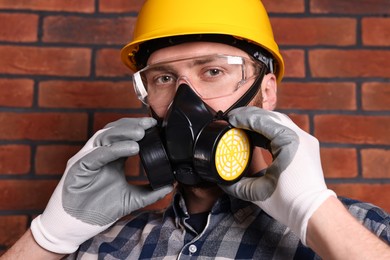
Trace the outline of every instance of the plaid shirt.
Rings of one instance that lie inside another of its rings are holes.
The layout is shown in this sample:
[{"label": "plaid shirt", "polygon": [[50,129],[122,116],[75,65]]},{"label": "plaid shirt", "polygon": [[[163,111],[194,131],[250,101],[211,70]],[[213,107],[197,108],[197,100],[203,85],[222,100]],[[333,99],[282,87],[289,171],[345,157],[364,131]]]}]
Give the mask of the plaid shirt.
[{"label": "plaid shirt", "polygon": [[[69,259],[188,259],[192,258],[207,259],[320,259],[313,251],[302,244],[297,236],[285,226],[276,221],[255,205],[226,195],[217,202],[209,215],[205,229],[199,235],[187,222],[189,218],[183,199],[179,194],[175,195],[172,205],[163,212],[159,213],[144,212],[132,219],[120,221],[110,229],[86,242],[80,246],[79,251],[69,257]],[[352,200],[340,198],[352,214],[375,234],[390,243],[390,216],[386,213],[373,205]]]}]

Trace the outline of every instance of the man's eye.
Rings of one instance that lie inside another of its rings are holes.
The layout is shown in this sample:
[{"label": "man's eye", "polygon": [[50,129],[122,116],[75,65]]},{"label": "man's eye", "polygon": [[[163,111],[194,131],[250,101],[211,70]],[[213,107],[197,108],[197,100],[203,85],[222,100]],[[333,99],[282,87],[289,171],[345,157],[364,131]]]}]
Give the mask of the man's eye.
[{"label": "man's eye", "polygon": [[213,77],[216,76],[220,75],[222,73],[220,69],[214,68],[212,69],[207,70],[207,73],[208,75]]},{"label": "man's eye", "polygon": [[156,78],[155,83],[158,84],[166,84],[170,83],[174,81],[174,78],[172,76],[168,75],[162,75],[164,76],[160,76]]}]

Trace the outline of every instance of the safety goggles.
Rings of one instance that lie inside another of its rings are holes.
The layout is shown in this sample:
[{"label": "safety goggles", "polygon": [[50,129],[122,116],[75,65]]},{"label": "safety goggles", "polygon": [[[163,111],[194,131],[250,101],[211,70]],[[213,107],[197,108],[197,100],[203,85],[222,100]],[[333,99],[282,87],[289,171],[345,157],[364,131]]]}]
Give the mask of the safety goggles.
[{"label": "safety goggles", "polygon": [[203,100],[218,98],[230,95],[237,91],[240,87],[248,81],[263,73],[266,68],[264,63],[246,57],[214,54],[214,55],[201,56],[161,62],[147,66],[133,75],[133,83],[137,96],[144,104],[149,105],[154,100],[163,100],[167,103],[171,102],[175,95],[178,86],[183,83],[188,84]]}]

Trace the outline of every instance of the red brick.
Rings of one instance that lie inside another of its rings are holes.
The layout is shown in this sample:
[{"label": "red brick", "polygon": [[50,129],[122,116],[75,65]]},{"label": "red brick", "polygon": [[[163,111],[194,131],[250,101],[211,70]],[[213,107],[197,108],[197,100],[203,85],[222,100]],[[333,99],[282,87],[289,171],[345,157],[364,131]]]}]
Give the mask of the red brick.
[{"label": "red brick", "polygon": [[288,114],[288,115],[295,124],[296,124],[302,129],[307,132],[309,132],[309,119],[307,115],[292,114]]},{"label": "red brick", "polygon": [[[135,12],[139,11],[144,1],[142,0],[131,1],[121,0],[100,0],[99,3],[99,8],[100,12],[119,12],[117,13],[126,12]],[[290,13],[302,13],[304,10],[304,0],[278,0],[280,1],[264,0],[263,3],[268,12],[273,13],[277,12]]]},{"label": "red brick", "polygon": [[316,13],[322,13],[345,14],[367,14],[371,15],[376,14],[390,14],[390,5],[389,1],[385,0],[374,0],[376,1],[368,0],[359,0],[358,2],[354,1],[346,0],[310,0],[310,8],[311,12]]},{"label": "red brick", "polygon": [[96,74],[97,76],[106,77],[116,77],[129,76],[132,74],[130,70],[121,62],[120,55],[120,49],[103,49],[97,51],[96,60]]},{"label": "red brick", "polygon": [[30,107],[32,106],[34,90],[34,81],[27,79],[0,79],[0,106],[9,107]]},{"label": "red brick", "polygon": [[321,148],[321,159],[325,178],[352,178],[357,177],[358,170],[357,167],[358,164],[357,159],[357,153],[355,149],[343,148]]},{"label": "red brick", "polygon": [[390,199],[389,201],[390,193],[390,184],[366,184],[362,183],[350,184],[346,183],[344,184],[328,184],[328,187],[336,192],[338,196],[342,196],[351,198],[366,202],[372,203],[380,207],[390,213]]},{"label": "red brick", "polygon": [[355,144],[390,144],[390,137],[389,133],[390,125],[390,117],[386,116],[365,116],[343,115],[318,115],[314,117],[315,129],[315,136],[323,142],[350,143]]},{"label": "red brick", "polygon": [[57,180],[0,180],[0,210],[43,210],[45,207],[58,182]]},{"label": "red brick", "polygon": [[322,77],[326,78],[333,77],[379,77],[390,78],[389,70],[390,64],[390,51],[386,50],[341,50],[322,49],[318,50],[313,50],[309,52],[309,57],[310,69],[313,77]]},{"label": "red brick", "polygon": [[372,82],[368,82],[370,83],[364,83],[362,86],[362,105],[364,110],[375,110],[379,111],[384,110],[390,110],[390,83]]},{"label": "red brick", "polygon": [[30,156],[31,154],[30,147],[26,145],[0,145],[0,174],[27,174],[30,170]]},{"label": "red brick", "polygon": [[305,11],[305,7],[304,0],[280,0],[276,1],[272,0],[264,0],[262,1],[268,13],[302,13]]},{"label": "red brick", "polygon": [[317,83],[283,83],[279,86],[278,95],[278,108],[287,109],[332,110],[352,110],[356,109],[356,102],[355,83],[341,83],[337,82],[331,83]]},{"label": "red brick", "polygon": [[80,146],[64,145],[42,145],[37,147],[35,159],[35,171],[37,175],[44,174],[57,174],[62,175],[65,169],[67,161],[82,148]]},{"label": "red brick", "polygon": [[390,178],[390,150],[378,149],[364,149],[361,151],[362,161],[362,167],[363,177],[368,178]]},{"label": "red brick", "polygon": [[118,113],[95,113],[94,116],[94,120],[93,131],[95,132],[101,129],[106,125],[111,122],[113,122],[122,118],[126,118],[126,117],[130,118],[139,117],[148,117],[148,115],[147,113],[143,114],[134,114],[126,113],[128,114]]},{"label": "red brick", "polygon": [[351,18],[273,18],[271,21],[276,39],[279,45],[305,45],[309,46],[316,45],[327,45],[346,46],[356,44],[356,20]]},{"label": "red brick", "polygon": [[136,12],[140,10],[145,0],[135,0],[131,1],[125,0],[100,0],[99,3],[99,11],[104,13],[111,12],[115,13],[130,12]]},{"label": "red brick", "polygon": [[[79,151],[83,146],[79,146],[61,145],[63,146],[55,145],[48,145],[46,146],[39,146],[37,149],[37,154],[35,159],[36,171],[35,169],[36,174],[41,175],[47,174],[52,175],[62,175],[64,172],[66,167],[67,161]],[[140,170],[139,165],[140,161],[138,156],[129,157],[129,158],[126,162],[125,171],[127,176],[135,177],[139,176]]]},{"label": "red brick", "polygon": [[377,46],[390,46],[390,19],[388,18],[366,18],[362,19],[362,40],[364,45]]},{"label": "red brick", "polygon": [[84,48],[70,48],[48,47],[8,46],[0,46],[0,73],[31,75],[51,75],[74,76],[88,76],[90,72],[90,67],[91,51]]},{"label": "red brick", "polygon": [[38,16],[33,14],[18,14],[14,13],[12,14],[4,13],[0,13],[0,24],[2,25],[0,28],[0,41],[26,42],[32,42],[37,41],[38,29]]},{"label": "red brick", "polygon": [[35,1],[22,1],[6,0],[2,0],[0,3],[0,9],[16,9],[25,10],[23,9],[31,10],[54,11],[80,12],[83,13],[92,13],[95,9],[95,0],[85,0],[81,1],[77,0],[57,0]]},{"label": "red brick", "polygon": [[[136,156],[127,157],[129,158],[126,160],[125,169],[125,175],[131,177],[139,177],[140,173],[140,159],[138,155],[134,155]],[[146,176],[145,179],[146,181]]]},{"label": "red brick", "polygon": [[21,139],[44,140],[61,140],[76,141],[85,140],[87,133],[87,115],[80,113],[73,113],[69,114],[63,113],[22,113],[4,112],[0,114],[0,139],[15,140]]},{"label": "red brick", "polygon": [[303,50],[281,50],[281,53],[283,57],[285,65],[285,73],[284,77],[300,78],[304,78],[305,76],[305,55]]},{"label": "red brick", "polygon": [[19,237],[21,237],[26,230],[28,225],[27,223],[28,219],[27,216],[15,215],[11,215],[9,216],[0,216],[0,230],[2,230],[2,232],[0,232],[0,245],[9,246],[13,245]]},{"label": "red brick", "polygon": [[123,82],[115,82],[101,81],[97,82],[77,81],[45,81],[40,84],[39,89],[39,105],[43,107],[54,107],[77,108],[141,108],[141,103],[137,98],[130,81]]},{"label": "red brick", "polygon": [[46,42],[82,43],[95,44],[125,44],[132,36],[133,28],[135,21],[135,17],[128,17],[102,18],[98,17],[94,18],[89,17],[67,16],[49,16],[44,19],[43,33],[43,41]]}]

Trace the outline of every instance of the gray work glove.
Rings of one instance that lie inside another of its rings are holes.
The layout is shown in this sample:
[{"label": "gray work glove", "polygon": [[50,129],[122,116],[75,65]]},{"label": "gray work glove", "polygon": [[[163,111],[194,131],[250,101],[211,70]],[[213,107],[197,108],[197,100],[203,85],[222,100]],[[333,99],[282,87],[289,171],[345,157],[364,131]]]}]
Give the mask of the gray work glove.
[{"label": "gray work glove", "polygon": [[270,151],[273,156],[273,163],[267,168],[264,176],[255,178],[245,178],[230,186],[222,186],[225,192],[241,199],[253,202],[275,219],[287,226],[301,238],[302,242],[306,245],[306,233],[308,220],[319,206],[330,196],[335,196],[334,192],[328,189],[325,183],[321,164],[318,140],[299,128],[285,115],[277,112],[273,112],[254,107],[242,107],[229,112],[229,121],[233,126],[251,130],[265,136],[270,142]]},{"label": "gray work glove", "polygon": [[49,251],[57,253],[66,254],[76,251],[80,244],[106,229],[121,217],[153,203],[162,198],[171,191],[173,187],[167,187],[154,191],[147,186],[137,186],[128,184],[124,175],[124,163],[127,157],[138,154],[139,150],[138,141],[144,137],[145,130],[157,124],[153,118],[132,119],[122,119],[109,124],[103,129],[97,132],[76,155],[69,160],[64,175],[55,190],[44,212],[32,221],[31,229],[34,237],[38,244]]}]

